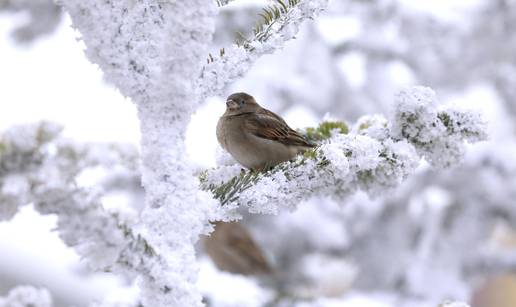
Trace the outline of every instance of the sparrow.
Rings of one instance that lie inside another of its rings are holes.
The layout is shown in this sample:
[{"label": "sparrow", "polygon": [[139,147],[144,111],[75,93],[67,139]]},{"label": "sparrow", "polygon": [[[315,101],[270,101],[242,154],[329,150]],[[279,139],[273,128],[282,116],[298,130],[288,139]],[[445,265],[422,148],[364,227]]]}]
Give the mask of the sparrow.
[{"label": "sparrow", "polygon": [[215,229],[204,241],[205,250],[212,260],[218,269],[236,274],[247,275],[266,275],[272,272],[271,268],[268,263],[262,251],[255,242],[249,232],[241,223],[235,222],[220,222],[214,222]]},{"label": "sparrow", "polygon": [[251,95],[241,92],[230,95],[226,102],[226,111],[219,119],[216,131],[218,142],[234,159],[246,168],[257,170],[266,170],[280,163],[293,159],[296,155],[316,146],[311,143],[300,134],[288,126],[286,122],[278,115],[260,106]]}]

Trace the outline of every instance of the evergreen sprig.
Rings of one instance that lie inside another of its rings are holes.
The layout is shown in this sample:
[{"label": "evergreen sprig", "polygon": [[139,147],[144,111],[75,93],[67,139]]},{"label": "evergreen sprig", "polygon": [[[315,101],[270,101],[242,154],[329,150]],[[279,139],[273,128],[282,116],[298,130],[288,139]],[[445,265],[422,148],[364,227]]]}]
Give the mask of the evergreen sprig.
[{"label": "evergreen sprig", "polygon": [[264,8],[262,8],[262,13],[257,14],[262,18],[257,23],[253,29],[253,38],[248,39],[243,35],[239,32],[240,38],[236,42],[238,46],[241,46],[252,51],[251,42],[255,40],[256,41],[263,42],[267,40],[271,35],[271,30],[273,25],[300,3],[301,0],[290,0],[286,1],[282,0],[275,0],[275,3]]},{"label": "evergreen sprig", "polygon": [[[239,175],[232,178],[228,181],[218,186],[213,185],[215,184],[210,184],[204,187],[205,190],[211,191],[214,195],[220,202],[222,206],[228,203],[233,202],[238,199],[238,195],[255,184],[264,174],[260,172],[251,170],[242,170]],[[202,174],[200,180],[202,185],[205,181],[205,176]]]},{"label": "evergreen sprig", "polygon": [[[208,54],[207,63],[209,64],[215,61],[215,59],[212,55],[211,53]],[[225,53],[225,49],[223,48],[222,47],[219,51],[219,56],[220,58],[224,57]]]},{"label": "evergreen sprig", "polygon": [[339,121],[325,121],[321,123],[316,128],[310,127],[305,129],[304,133],[301,131],[309,141],[318,142],[330,138],[332,131],[336,131],[342,134],[347,134],[349,131],[349,129],[345,122]]}]

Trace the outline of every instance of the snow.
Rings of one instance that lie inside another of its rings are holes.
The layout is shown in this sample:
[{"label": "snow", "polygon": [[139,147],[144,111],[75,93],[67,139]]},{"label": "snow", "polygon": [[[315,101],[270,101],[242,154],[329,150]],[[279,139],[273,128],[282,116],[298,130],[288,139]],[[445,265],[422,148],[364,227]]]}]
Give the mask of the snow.
[{"label": "snow", "polygon": [[[428,160],[433,166],[446,167],[457,163],[464,154],[465,147],[462,141],[457,142],[457,138],[475,142],[487,139],[487,124],[477,112],[466,112],[453,108],[444,109],[447,115],[439,114],[440,110],[436,107],[437,102],[435,93],[430,88],[416,87],[415,90],[402,90],[397,98],[397,104],[393,115],[396,120],[392,128],[395,136],[406,138],[413,144],[420,154]],[[435,106],[430,109],[426,106]]]},{"label": "snow", "polygon": [[27,306],[42,307],[52,307],[52,300],[48,291],[44,289],[39,289],[28,286],[19,286],[12,290],[11,290],[6,298],[0,298],[0,306],[7,307],[23,307]]},{"label": "snow", "polygon": [[130,98],[137,106],[141,135],[142,183],[146,192],[146,206],[142,212],[135,244],[112,255],[121,258],[121,268],[129,273],[140,273],[141,299],[143,304],[153,306],[201,306],[201,296],[193,284],[196,278],[197,270],[193,245],[198,239],[199,234],[209,230],[208,222],[213,205],[209,194],[198,191],[190,162],[185,157],[185,132],[192,113],[200,102],[194,83],[201,68],[201,59],[205,56],[214,28],[215,2],[200,0],[186,3],[162,3],[119,1],[98,1],[85,3],[81,1],[63,1],[64,6],[71,15],[74,27],[78,29],[85,44],[87,57],[102,68],[106,79],[116,85],[122,94]]}]

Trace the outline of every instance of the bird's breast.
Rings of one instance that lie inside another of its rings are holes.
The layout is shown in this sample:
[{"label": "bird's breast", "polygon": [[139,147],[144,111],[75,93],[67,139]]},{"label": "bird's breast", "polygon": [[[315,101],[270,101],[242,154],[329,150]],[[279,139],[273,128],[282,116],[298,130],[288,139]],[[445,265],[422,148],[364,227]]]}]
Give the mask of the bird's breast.
[{"label": "bird's breast", "polygon": [[277,141],[259,137],[244,130],[243,122],[229,118],[220,118],[217,130],[217,135],[219,142],[223,148],[231,154],[233,158],[246,168],[261,169],[271,167],[288,160],[294,158],[299,151],[295,148],[281,143]]}]

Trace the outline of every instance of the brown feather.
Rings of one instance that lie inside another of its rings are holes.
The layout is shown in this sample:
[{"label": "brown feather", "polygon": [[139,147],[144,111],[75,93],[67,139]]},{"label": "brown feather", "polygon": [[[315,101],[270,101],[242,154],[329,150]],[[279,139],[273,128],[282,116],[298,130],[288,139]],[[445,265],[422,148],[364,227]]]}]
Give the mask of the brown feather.
[{"label": "brown feather", "polygon": [[226,105],[227,107],[225,112],[218,122],[216,132],[218,141],[224,149],[228,152],[242,165],[248,168],[258,170],[266,170],[279,164],[293,159],[299,154],[316,145],[308,141],[300,134],[288,126],[288,124],[278,115],[268,110],[263,108],[255,101],[253,97],[245,93],[234,93],[227,98]]},{"label": "brown feather", "polygon": [[296,131],[289,127],[287,123],[280,117],[274,113],[261,107],[257,112],[248,114],[246,114],[244,124],[247,129],[253,134],[259,137],[276,141],[286,145],[292,145],[308,147],[315,147],[315,145],[309,142],[301,135]]}]

